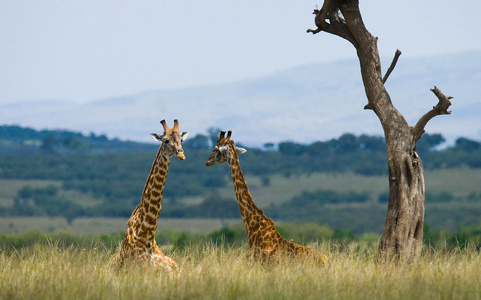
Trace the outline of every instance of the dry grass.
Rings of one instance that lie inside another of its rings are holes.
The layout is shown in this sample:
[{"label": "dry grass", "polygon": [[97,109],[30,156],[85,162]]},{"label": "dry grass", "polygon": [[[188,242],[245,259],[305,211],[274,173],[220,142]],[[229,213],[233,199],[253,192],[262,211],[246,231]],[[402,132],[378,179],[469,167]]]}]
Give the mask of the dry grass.
[{"label": "dry grass", "polygon": [[113,273],[108,266],[112,256],[111,251],[101,247],[89,249],[60,248],[54,245],[33,247],[16,252],[1,252],[0,257],[0,299],[481,299],[481,254],[474,249],[434,252],[425,254],[419,262],[408,266],[391,263],[377,264],[372,248],[358,244],[350,244],[346,248],[328,244],[319,246],[329,257],[332,265],[328,268],[310,261],[286,261],[273,265],[265,266],[246,259],[246,251],[242,248],[225,249],[221,247],[205,246],[192,247],[170,254],[180,265],[182,274],[177,278],[172,278],[144,267],[138,267]]}]

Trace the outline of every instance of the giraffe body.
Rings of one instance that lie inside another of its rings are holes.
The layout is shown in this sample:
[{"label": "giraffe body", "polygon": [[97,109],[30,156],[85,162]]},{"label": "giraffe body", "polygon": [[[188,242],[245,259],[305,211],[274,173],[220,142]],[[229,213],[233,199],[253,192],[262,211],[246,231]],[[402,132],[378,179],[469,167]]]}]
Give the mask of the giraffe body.
[{"label": "giraffe body", "polygon": [[263,260],[269,260],[273,258],[286,257],[311,257],[315,259],[322,260],[327,266],[328,262],[327,256],[307,246],[300,245],[286,239],[276,230],[273,220],[267,217],[262,210],[257,207],[254,202],[250,193],[239,163],[238,154],[246,152],[246,150],[235,146],[234,141],[230,140],[231,132],[229,131],[227,138],[224,138],[226,132],[222,131],[216,146],[207,160],[206,165],[211,166],[217,163],[228,162],[241,215],[246,227],[248,237],[249,253],[255,258]]},{"label": "giraffe body", "polygon": [[179,133],[178,124],[177,120],[174,120],[174,126],[171,130],[165,123],[165,119],[161,121],[164,128],[164,135],[151,134],[154,139],[162,142],[152,166],[143,191],[141,201],[133,212],[127,223],[127,227],[121,248],[114,258],[113,265],[117,267],[121,267],[127,262],[141,261],[152,265],[157,268],[165,270],[172,275],[178,274],[178,267],[175,261],[163,254],[157,245],[155,239],[155,233],[162,206],[162,197],[170,161],[172,156],[177,156],[180,160],[184,160],[185,158],[181,143],[187,136],[188,132]]}]

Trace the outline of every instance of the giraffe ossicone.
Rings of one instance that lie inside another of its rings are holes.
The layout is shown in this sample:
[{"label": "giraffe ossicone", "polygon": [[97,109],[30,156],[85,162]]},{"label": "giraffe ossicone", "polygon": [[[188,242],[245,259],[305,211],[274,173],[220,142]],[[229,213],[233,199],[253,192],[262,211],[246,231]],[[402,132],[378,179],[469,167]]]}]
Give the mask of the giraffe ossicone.
[{"label": "giraffe ossicone", "polygon": [[302,246],[286,239],[276,230],[274,222],[264,214],[263,210],[259,209],[255,204],[250,193],[242,171],[240,165],[238,155],[247,151],[242,148],[236,147],[233,140],[231,140],[232,131],[228,131],[227,138],[225,135],[225,131],[221,131],[219,138],[211,154],[206,162],[206,166],[213,166],[214,164],[228,162],[241,215],[245,225],[248,237],[249,252],[253,257],[265,260],[282,257],[310,257],[321,261],[328,266],[328,258],[323,254],[315,250],[308,246]]},{"label": "giraffe ossicone", "polygon": [[182,141],[187,137],[188,132],[179,133],[179,125],[177,119],[175,119],[173,128],[169,128],[164,119],[160,122],[164,129],[164,133],[161,135],[154,133],[151,134],[155,140],[161,141],[161,145],[158,151],[150,172],[146,181],[140,202],[133,212],[127,223],[127,227],[123,241],[119,251],[115,256],[112,264],[116,267],[121,267],[127,262],[143,261],[152,265],[160,269],[165,270],[170,274],[176,276],[179,272],[177,263],[172,259],[163,254],[157,245],[155,239],[155,233],[162,206],[162,197],[168,170],[171,158],[175,156],[180,160],[186,160],[182,146]]}]

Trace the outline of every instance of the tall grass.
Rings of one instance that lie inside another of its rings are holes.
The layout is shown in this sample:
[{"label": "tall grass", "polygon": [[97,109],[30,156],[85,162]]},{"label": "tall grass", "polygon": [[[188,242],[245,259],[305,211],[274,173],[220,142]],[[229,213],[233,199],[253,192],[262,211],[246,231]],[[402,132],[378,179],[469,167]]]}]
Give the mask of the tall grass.
[{"label": "tall grass", "polygon": [[207,244],[187,247],[182,250],[171,252],[165,249],[166,253],[175,259],[181,268],[180,276],[172,279],[165,274],[142,266],[133,267],[116,272],[108,268],[114,251],[99,244],[88,248],[63,247],[58,244],[38,244],[18,250],[5,250],[0,253],[0,299],[481,299],[481,255],[475,248],[471,247],[426,252],[419,262],[409,265],[375,262],[375,248],[363,244],[353,243],[344,246],[323,244],[316,248],[327,254],[331,263],[329,269],[312,261],[284,261],[266,266],[247,259],[245,247],[219,247]]}]

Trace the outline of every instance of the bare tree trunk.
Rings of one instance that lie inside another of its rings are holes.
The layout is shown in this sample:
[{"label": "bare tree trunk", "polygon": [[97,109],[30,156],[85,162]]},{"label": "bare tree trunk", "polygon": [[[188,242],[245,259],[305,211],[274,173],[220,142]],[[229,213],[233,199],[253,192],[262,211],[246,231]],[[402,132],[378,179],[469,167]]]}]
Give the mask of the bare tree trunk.
[{"label": "bare tree trunk", "polygon": [[307,31],[315,34],[322,31],[337,35],[351,42],[356,49],[360,64],[362,78],[369,103],[363,108],[373,110],[380,120],[385,135],[389,174],[389,200],[387,216],[382,237],[380,241],[378,254],[381,259],[397,259],[409,262],[417,260],[421,253],[423,233],[425,192],[424,187],[424,173],[421,160],[416,151],[416,143],[424,132],[424,127],[431,118],[437,115],[451,113],[446,110],[450,106],[449,97],[444,96],[435,86],[433,90],[440,102],[421,118],[415,126],[410,126],[400,112],[394,107],[384,85],[389,75],[393,70],[401,52],[397,51],[394,60],[385,76],[382,76],[380,60],[377,45],[377,37],[372,36],[364,26],[358,4],[358,0],[325,0],[321,10],[314,10],[317,29]]}]

